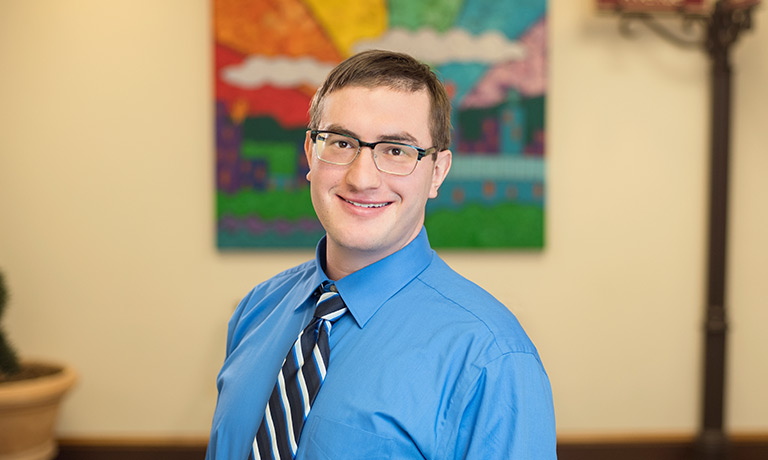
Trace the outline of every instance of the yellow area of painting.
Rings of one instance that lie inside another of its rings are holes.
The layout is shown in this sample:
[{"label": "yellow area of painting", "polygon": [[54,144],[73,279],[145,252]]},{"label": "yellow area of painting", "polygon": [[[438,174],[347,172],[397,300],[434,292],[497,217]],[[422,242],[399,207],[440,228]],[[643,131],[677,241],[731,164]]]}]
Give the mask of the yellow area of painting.
[{"label": "yellow area of painting", "polygon": [[337,62],[343,58],[334,44],[327,36],[315,18],[313,12],[300,0],[214,0],[214,24],[216,41],[246,55],[257,54],[268,56],[312,56],[322,61]]},{"label": "yellow area of painting", "polygon": [[306,5],[310,8],[319,22],[323,24],[325,31],[342,54],[346,57],[351,55],[354,43],[361,39],[374,38],[383,34],[388,24],[388,14],[385,0],[305,0]]}]

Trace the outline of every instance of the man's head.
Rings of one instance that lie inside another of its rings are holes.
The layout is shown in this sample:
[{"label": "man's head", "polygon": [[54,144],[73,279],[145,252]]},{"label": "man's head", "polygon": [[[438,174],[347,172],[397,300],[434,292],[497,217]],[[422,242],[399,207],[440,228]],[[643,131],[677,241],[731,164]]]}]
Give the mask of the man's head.
[{"label": "man's head", "polygon": [[[313,100],[311,128],[305,139],[305,152],[310,169],[308,174],[313,206],[327,234],[326,254],[327,274],[333,279],[338,279],[386,257],[404,247],[418,235],[424,223],[426,201],[435,197],[450,168],[451,160],[449,129],[450,110],[444,89],[429,68],[408,56],[395,53],[373,51],[354,56],[333,70]],[[438,147],[433,155],[415,157],[414,152],[432,152],[432,147]]]},{"label": "man's head", "polygon": [[451,141],[451,106],[446,90],[433,71],[426,65],[406,54],[380,50],[370,50],[352,56],[333,69],[322,86],[317,91],[310,105],[310,129],[318,129],[323,110],[323,102],[328,94],[348,86],[357,86],[369,88],[384,87],[406,92],[414,92],[426,90],[430,100],[430,118],[429,127],[433,145],[438,152],[449,148]]}]

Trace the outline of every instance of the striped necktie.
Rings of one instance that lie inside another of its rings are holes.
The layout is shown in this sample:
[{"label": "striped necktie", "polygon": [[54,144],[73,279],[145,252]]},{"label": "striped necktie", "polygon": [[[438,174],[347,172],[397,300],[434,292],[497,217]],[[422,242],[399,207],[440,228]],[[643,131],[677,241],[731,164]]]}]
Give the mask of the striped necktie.
[{"label": "striped necktie", "polygon": [[311,322],[299,335],[284,361],[265,411],[264,417],[254,439],[249,459],[266,460],[281,460],[294,459],[302,428],[326,374],[330,357],[329,336],[333,323],[348,310],[333,284],[326,282],[320,288],[321,293]]}]

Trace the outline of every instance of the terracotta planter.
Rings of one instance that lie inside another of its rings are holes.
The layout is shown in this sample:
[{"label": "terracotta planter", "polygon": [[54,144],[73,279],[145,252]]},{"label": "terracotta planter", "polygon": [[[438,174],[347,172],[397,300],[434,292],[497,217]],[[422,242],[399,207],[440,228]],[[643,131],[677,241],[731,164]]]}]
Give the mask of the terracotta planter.
[{"label": "terracotta planter", "polygon": [[0,460],[49,460],[55,457],[58,449],[54,436],[54,428],[60,402],[65,393],[73,386],[76,380],[76,374],[71,367],[58,365],[64,369],[57,374],[33,379],[0,384]]}]

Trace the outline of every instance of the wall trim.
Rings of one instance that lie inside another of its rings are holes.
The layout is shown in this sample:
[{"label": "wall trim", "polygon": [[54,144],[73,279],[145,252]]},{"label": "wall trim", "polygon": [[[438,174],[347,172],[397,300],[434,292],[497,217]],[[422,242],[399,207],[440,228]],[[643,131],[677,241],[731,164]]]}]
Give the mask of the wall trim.
[{"label": "wall trim", "polygon": [[59,446],[75,447],[92,446],[137,446],[150,447],[157,446],[161,447],[174,446],[195,447],[206,446],[208,441],[208,436],[104,436],[84,436],[80,437],[72,436],[58,438]]},{"label": "wall trim", "polygon": [[[657,434],[567,434],[558,437],[558,460],[646,460],[650,458],[657,460],[695,460],[694,442],[695,436],[690,434],[661,433]],[[55,460],[98,460],[106,458],[114,460],[197,460],[204,458],[207,442],[205,437],[140,437],[64,437],[59,439],[59,454]],[[729,435],[731,460],[762,460],[768,458],[768,432],[742,432]]]},{"label": "wall trim", "polygon": [[[629,460],[696,460],[695,436],[691,434],[675,433],[662,433],[658,434],[622,434],[600,435],[587,434],[583,435],[575,434],[558,436],[558,460],[612,460],[616,459]],[[768,432],[741,432],[729,434],[729,460],[760,460],[768,458]]]}]

